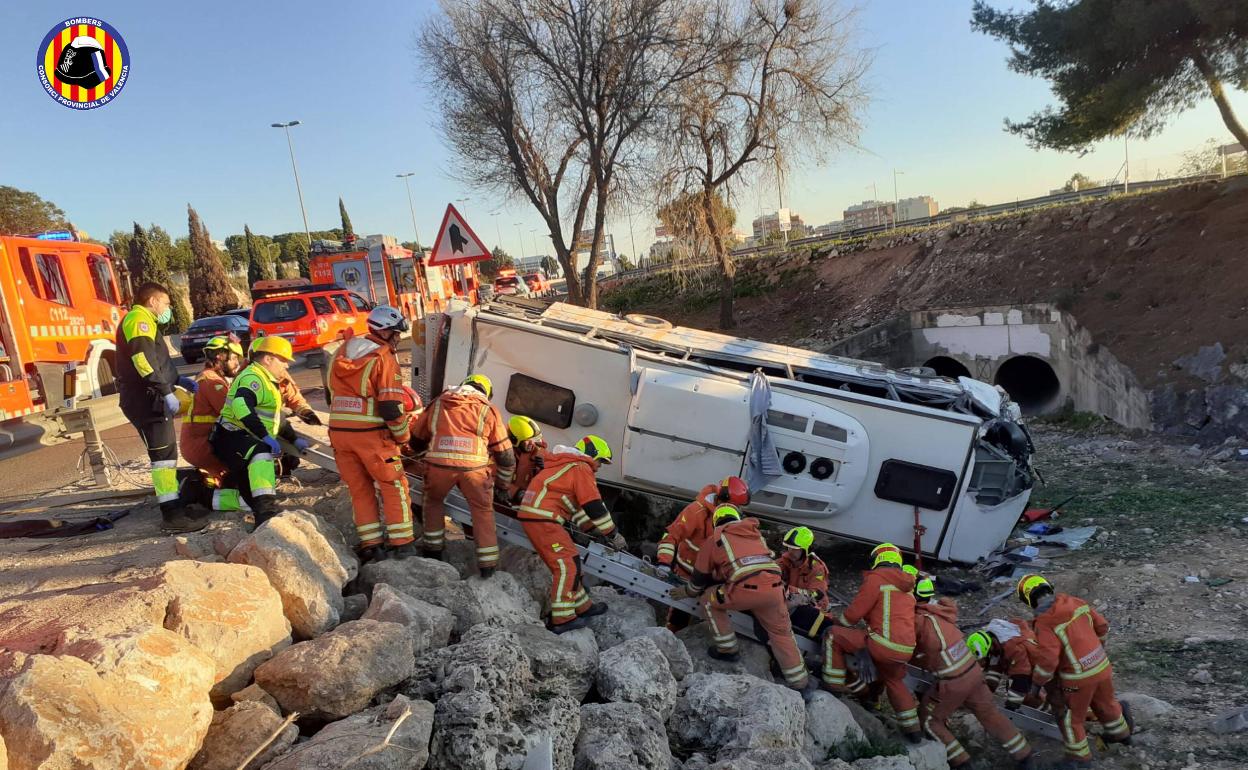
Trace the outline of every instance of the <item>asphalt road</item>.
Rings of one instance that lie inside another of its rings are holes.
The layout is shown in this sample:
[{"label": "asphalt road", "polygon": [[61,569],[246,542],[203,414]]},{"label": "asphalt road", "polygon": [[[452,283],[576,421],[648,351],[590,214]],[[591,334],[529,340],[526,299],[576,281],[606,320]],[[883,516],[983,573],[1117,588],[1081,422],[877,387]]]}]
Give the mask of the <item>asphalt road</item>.
[{"label": "asphalt road", "polygon": [[[78,464],[84,449],[83,443],[79,440],[53,446],[46,446],[0,461],[0,505],[24,500],[65,486],[80,479]],[[136,431],[128,424],[106,430],[101,434],[105,444],[122,462],[146,459],[144,446]],[[306,394],[311,390],[321,388],[321,369],[309,368],[300,361],[291,368],[295,381]],[[176,360],[180,373],[193,376],[202,369],[202,364],[186,365],[179,356]],[[323,401],[307,396],[315,408],[323,409]]]}]

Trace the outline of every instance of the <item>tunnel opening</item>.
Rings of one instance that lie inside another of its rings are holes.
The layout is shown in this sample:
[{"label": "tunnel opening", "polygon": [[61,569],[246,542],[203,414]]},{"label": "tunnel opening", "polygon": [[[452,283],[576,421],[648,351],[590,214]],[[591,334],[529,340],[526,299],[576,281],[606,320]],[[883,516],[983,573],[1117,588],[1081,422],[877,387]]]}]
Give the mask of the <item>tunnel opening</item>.
[{"label": "tunnel opening", "polygon": [[923,366],[930,368],[939,376],[955,379],[959,377],[971,377],[969,369],[956,359],[946,356],[936,356],[925,362]]},{"label": "tunnel opening", "polygon": [[1024,414],[1033,414],[1043,411],[1055,403],[1061,391],[1061,383],[1051,365],[1042,359],[1032,356],[1017,356],[1004,362],[998,370],[994,382],[1003,388],[1019,406]]}]

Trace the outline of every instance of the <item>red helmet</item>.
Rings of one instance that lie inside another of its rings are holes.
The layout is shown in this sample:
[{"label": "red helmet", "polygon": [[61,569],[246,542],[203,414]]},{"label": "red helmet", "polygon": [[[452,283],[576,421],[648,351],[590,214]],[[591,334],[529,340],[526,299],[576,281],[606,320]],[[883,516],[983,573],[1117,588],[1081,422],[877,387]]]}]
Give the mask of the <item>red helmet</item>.
[{"label": "red helmet", "polygon": [[716,498],[718,503],[728,503],[738,506],[744,506],[749,504],[751,498],[748,486],[744,480],[734,475],[723,479],[720,483]]},{"label": "red helmet", "polygon": [[410,413],[420,411],[423,407],[422,400],[416,391],[410,387],[403,386],[404,396],[402,402],[404,412]]}]

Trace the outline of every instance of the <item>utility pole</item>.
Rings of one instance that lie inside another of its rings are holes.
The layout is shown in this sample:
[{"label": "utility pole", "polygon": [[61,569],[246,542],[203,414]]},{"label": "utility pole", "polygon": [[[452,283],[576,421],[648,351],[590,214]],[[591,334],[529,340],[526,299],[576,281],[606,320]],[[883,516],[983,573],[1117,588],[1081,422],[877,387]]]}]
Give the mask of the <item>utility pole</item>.
[{"label": "utility pole", "polygon": [[496,211],[490,214],[494,219],[496,226],[497,246],[500,250],[502,245],[501,238],[501,228],[499,224],[499,219],[496,218],[501,215],[501,211]]},{"label": "utility pole", "polygon": [[521,227],[523,223],[518,222],[514,223],[517,229],[517,233],[519,244],[519,252],[517,259],[523,258],[524,245],[523,243],[522,232]]},{"label": "utility pole", "polygon": [[405,184],[411,217],[415,235],[415,239],[416,251],[418,255],[421,251],[420,241],[419,236],[410,189],[410,177],[414,175],[413,171],[404,173],[396,174],[396,177],[403,179]]},{"label": "utility pole", "polygon": [[631,206],[627,213],[630,229],[630,240],[631,248],[633,253],[634,267],[640,267],[640,259],[637,253],[633,231],[633,223],[631,211]]},{"label": "utility pole", "polygon": [[311,249],[311,244],[310,231],[301,189],[301,185],[294,153],[293,148],[293,143],[290,134],[289,128],[301,124],[300,120],[294,120],[284,123],[274,123],[270,125],[275,128],[281,128],[285,130],[296,183],[298,197],[305,229],[305,235],[307,239],[309,250]]},{"label": "utility pole", "polygon": [[893,223],[893,229],[895,230],[897,226],[899,206],[898,183],[897,177],[905,172],[900,172],[895,168],[893,169],[894,189],[894,200]]},{"label": "utility pole", "polygon": [[1129,193],[1129,152],[1128,139],[1124,134],[1124,194]]}]

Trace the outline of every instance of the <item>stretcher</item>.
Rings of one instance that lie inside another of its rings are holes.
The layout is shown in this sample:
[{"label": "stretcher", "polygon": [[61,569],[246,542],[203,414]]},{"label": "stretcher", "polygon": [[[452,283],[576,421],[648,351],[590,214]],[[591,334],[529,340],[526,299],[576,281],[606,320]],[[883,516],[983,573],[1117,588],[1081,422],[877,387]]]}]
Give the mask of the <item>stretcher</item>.
[{"label": "stretcher", "polygon": [[[655,575],[654,564],[627,552],[616,550],[599,541],[573,533],[584,572],[620,589],[700,617],[706,617],[695,599],[673,599],[668,594],[674,584]],[[1003,709],[1003,713],[1021,730],[1061,741],[1060,729],[1052,715],[1026,706],[1022,706],[1015,710]],[[499,541],[532,550],[532,546],[510,508],[495,503],[495,525]],[[466,501],[457,489],[453,489],[445,501],[446,514],[460,526],[471,525],[471,515]],[[337,469],[332,452],[328,447],[315,446],[301,453],[287,445],[286,450],[293,451],[311,463],[336,473]],[[917,693],[921,693],[931,686],[934,679],[931,674],[913,666],[908,666],[907,684]],[[752,639],[758,639],[752,618],[741,613],[731,612],[735,632]],[[798,646],[809,659],[819,659],[821,655],[820,645],[807,637],[794,635]],[[412,500],[419,500],[423,485],[422,478],[409,472],[408,477]]]}]

